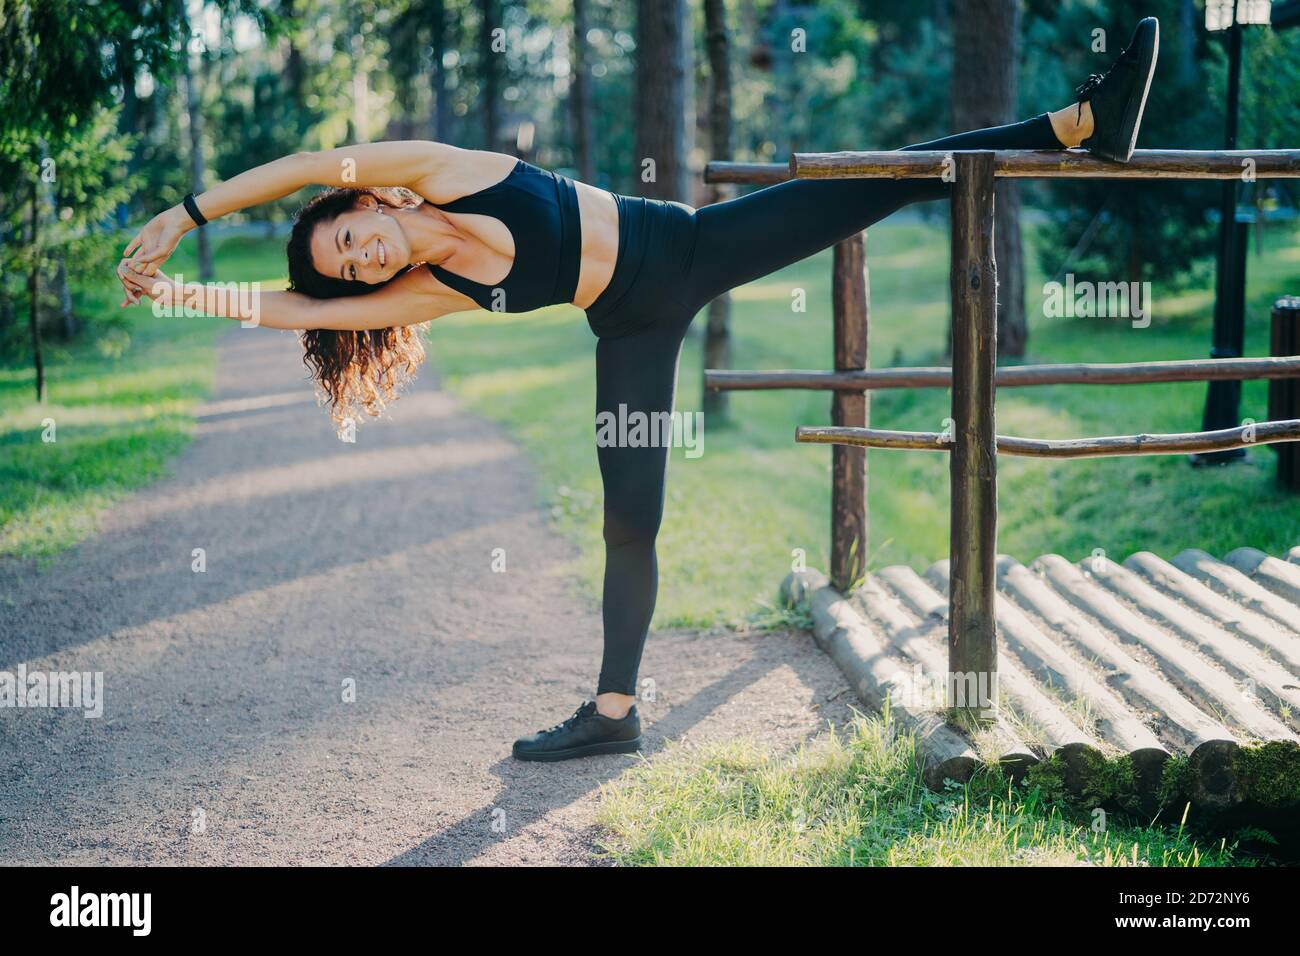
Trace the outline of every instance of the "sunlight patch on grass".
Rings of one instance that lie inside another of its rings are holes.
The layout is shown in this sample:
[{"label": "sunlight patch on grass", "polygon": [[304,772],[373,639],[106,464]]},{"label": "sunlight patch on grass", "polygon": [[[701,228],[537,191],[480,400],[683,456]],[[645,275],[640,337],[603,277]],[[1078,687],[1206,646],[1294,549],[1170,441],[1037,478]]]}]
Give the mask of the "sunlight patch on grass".
[{"label": "sunlight patch on grass", "polygon": [[472,400],[483,400],[503,395],[561,384],[571,381],[585,370],[586,364],[583,360],[566,363],[557,363],[474,374],[470,376],[457,378],[456,385],[465,397]]},{"label": "sunlight patch on grass", "polygon": [[[71,344],[51,340],[46,355],[47,401],[35,403],[31,364],[19,360],[0,369],[0,554],[46,558],[92,534],[104,508],[165,475],[172,460],[193,436],[193,408],[211,392],[217,336],[230,324],[219,320],[154,318],[148,303],[122,310],[122,325],[93,328]],[[217,246],[217,261],[221,275],[257,275],[267,267],[267,243],[230,240]],[[84,315],[116,311],[121,289],[111,275],[93,289],[78,290],[73,305]],[[185,243],[173,259],[172,271],[193,272],[193,251]],[[54,441],[44,441],[46,419],[54,421]]]},{"label": "sunlight patch on grass", "polygon": [[757,281],[735,290],[732,294],[733,301],[740,302],[754,302],[780,300],[788,304],[791,300],[793,290],[797,287],[793,284],[769,281]]},{"label": "sunlight patch on grass", "polygon": [[1229,846],[1202,844],[1178,827],[1108,825],[1104,832],[1094,832],[1090,813],[1050,804],[1038,786],[1009,784],[997,771],[979,773],[970,783],[935,793],[923,786],[913,739],[897,733],[885,720],[859,716],[842,736],[828,729],[791,754],[780,754],[752,740],[732,740],[697,747],[674,745],[602,787],[600,820],[610,833],[602,848],[617,864],[631,866],[982,866],[1199,866],[1242,865]]}]

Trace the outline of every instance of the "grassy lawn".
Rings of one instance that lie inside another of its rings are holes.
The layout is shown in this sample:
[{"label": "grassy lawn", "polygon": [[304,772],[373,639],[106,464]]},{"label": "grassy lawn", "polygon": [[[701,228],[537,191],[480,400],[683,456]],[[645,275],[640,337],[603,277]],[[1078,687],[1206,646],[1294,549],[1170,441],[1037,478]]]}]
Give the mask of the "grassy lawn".
[{"label": "grassy lawn", "polygon": [[[34,373],[28,360],[0,364],[0,554],[45,557],[75,543],[94,530],[97,516],[110,503],[164,475],[173,456],[190,441],[193,408],[210,391],[215,357],[213,342],[227,324],[224,320],[154,318],[147,303],[119,311],[120,287],[109,275],[103,284],[73,297],[80,315],[122,315],[122,324],[96,327],[68,346],[52,341],[45,344],[47,399],[42,405],[34,401]],[[264,242],[233,238],[217,244],[216,261],[219,277],[276,281],[283,255],[270,258]],[[192,250],[186,242],[172,260],[169,270],[196,275]],[[54,420],[54,442],[43,441],[46,419]]]},{"label": "grassy lawn", "polygon": [[924,787],[910,738],[891,735],[881,719],[861,717],[843,738],[825,733],[795,755],[779,758],[754,742],[730,741],[697,750],[682,748],[637,767],[604,789],[600,816],[611,835],[604,849],[620,865],[1023,866],[1202,866],[1249,865],[1223,841],[1199,842],[1174,819],[1147,826],[1125,826],[1086,810],[1065,809],[1033,781],[1011,786],[995,770],[936,794]]},{"label": "grassy lawn", "polygon": [[[829,422],[829,397],[823,393],[773,392],[732,395],[732,423],[706,421],[704,455],[693,460],[674,450],[659,550],[661,583],[656,625],[713,626],[743,620],[769,604],[796,547],[825,569],[829,544],[829,448],[795,445],[794,426]],[[1247,544],[1275,554],[1300,542],[1300,501],[1276,490],[1274,452],[1259,446],[1241,465],[1194,470],[1183,456],[1044,462],[1004,457],[1000,463],[1000,549],[1024,562],[1054,550],[1075,561],[1099,548],[1118,558],[1144,548],[1166,557],[1191,546],[1219,554]],[[562,529],[582,545],[580,575],[595,592],[602,566],[600,487],[591,433],[594,404],[594,340],[578,310],[559,308],[523,316],[468,314],[440,320],[432,332],[431,356],[451,387],[478,411],[504,423],[527,448],[541,469],[545,502]],[[947,227],[913,222],[880,225],[870,232],[873,365],[939,364],[947,320]],[[1007,390],[999,398],[999,431],[1034,438],[1199,430],[1206,387],[1202,383],[1140,386],[1049,387]],[[829,252],[736,291],[734,312],[735,368],[826,368],[831,354]],[[1031,362],[1201,358],[1208,355],[1213,290],[1155,294],[1153,323],[1143,330],[1117,319],[1045,319],[1040,310],[1043,276],[1030,273]],[[903,562],[921,570],[948,551],[947,457],[933,454],[873,451],[870,455],[871,568]],[[1268,354],[1268,309],[1278,294],[1300,291],[1300,237],[1278,231],[1269,238],[1264,257],[1250,256],[1248,355]],[[877,427],[938,431],[949,410],[947,390],[907,390],[875,393],[871,419]],[[678,408],[700,408],[701,346],[695,333],[683,351]],[[1267,383],[1251,382],[1243,390],[1242,415],[1265,420]],[[807,290],[807,313],[791,313],[791,293],[798,287]]]}]

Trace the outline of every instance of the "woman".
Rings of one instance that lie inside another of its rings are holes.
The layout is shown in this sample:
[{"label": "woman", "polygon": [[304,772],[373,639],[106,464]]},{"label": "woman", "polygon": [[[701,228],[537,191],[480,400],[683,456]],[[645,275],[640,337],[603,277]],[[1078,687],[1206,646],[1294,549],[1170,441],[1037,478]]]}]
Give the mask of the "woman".
[{"label": "woman", "polygon": [[[597,413],[669,413],[673,406],[679,348],[695,313],[717,295],[820,251],[914,201],[943,198],[950,187],[939,179],[790,181],[704,208],[619,196],[560,177],[503,155],[426,142],[394,142],[298,154],[250,170],[154,218],[127,247],[119,272],[131,303],[142,295],[167,304],[192,295],[158,271],[186,231],[212,218],[285,196],[313,183],[336,188],[312,199],[300,212],[288,244],[290,291],[261,293],[258,321],[267,327],[301,330],[307,360],[339,424],[361,412],[376,415],[424,357],[413,325],[476,307],[515,313],[566,302],[585,310],[597,341]],[[515,742],[513,755],[524,760],[560,760],[600,753],[632,753],[642,744],[635,702],[637,672],[658,589],[655,540],[661,520],[668,449],[659,444],[622,447],[597,441],[605,498],[604,655],[596,696],[561,724]],[[1062,149],[1080,146],[1123,163],[1132,153],[1157,56],[1158,23],[1147,17],[1107,74],[1089,76],[1070,107],[1020,123],[953,136],[907,149]],[[240,319],[239,310],[209,299],[205,311]]]}]

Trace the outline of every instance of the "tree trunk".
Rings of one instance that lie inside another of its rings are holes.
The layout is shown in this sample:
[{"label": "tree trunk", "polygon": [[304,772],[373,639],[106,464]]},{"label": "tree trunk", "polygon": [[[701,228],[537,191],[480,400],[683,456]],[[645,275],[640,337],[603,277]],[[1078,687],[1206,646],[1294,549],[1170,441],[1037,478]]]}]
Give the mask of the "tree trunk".
[{"label": "tree trunk", "polygon": [[[774,33],[772,46],[773,82],[772,88],[774,115],[795,118],[797,114],[801,85],[798,57],[793,48],[793,37],[788,27],[791,4],[784,0],[775,0],[770,13],[772,18],[786,27],[781,33]],[[802,148],[798,134],[801,126],[796,122],[775,123],[774,137],[777,159],[782,160]]]},{"label": "tree trunk", "polygon": [[[300,124],[305,104],[304,92],[307,76],[307,63],[296,41],[296,34],[291,26],[286,35],[287,51],[285,64],[285,73],[288,95],[295,108],[296,118]],[[295,0],[284,0],[283,6],[285,14],[293,21],[298,17]]]},{"label": "tree trunk", "polygon": [[45,380],[39,322],[39,277],[40,261],[39,238],[39,179],[34,177],[31,191],[30,208],[31,253],[32,257],[28,283],[30,329],[37,401],[42,403],[45,398]]},{"label": "tree trunk", "polygon": [[499,94],[499,59],[501,54],[493,50],[493,32],[500,26],[497,0],[480,0],[480,66],[482,90],[483,139],[487,150],[496,150],[499,124],[498,104]]},{"label": "tree trunk", "polygon": [[430,5],[429,14],[431,21],[432,88],[433,98],[431,130],[434,141],[446,143],[450,138],[450,98],[447,86],[444,58],[447,44],[447,30],[446,13],[444,0],[434,0]]},{"label": "tree trunk", "polygon": [[60,311],[60,317],[64,339],[69,340],[73,339],[79,331],[79,322],[73,309],[67,270],[66,253],[60,252],[58,256],[58,261],[55,282]]},{"label": "tree trunk", "polygon": [[354,27],[350,42],[351,55],[353,71],[352,90],[352,140],[356,143],[368,143],[370,139],[369,134],[370,116],[369,93],[369,77],[365,67],[365,42],[358,23]]},{"label": "tree trunk", "polygon": [[687,61],[685,0],[637,0],[636,99],[636,125],[637,179],[640,195],[648,198],[687,202],[689,195],[689,179],[687,163]]},{"label": "tree trunk", "polygon": [[[131,137],[136,134],[138,122],[138,100],[135,89],[135,45],[129,41],[117,43],[116,56],[118,79],[123,91],[123,104],[119,119],[119,131]],[[126,229],[129,219],[129,203],[123,202],[118,204],[115,213],[118,229]],[[129,17],[139,17],[138,4],[131,2],[121,3],[123,14]],[[127,154],[126,171],[128,179],[134,172],[137,164],[134,149]]]},{"label": "tree trunk", "polygon": [[[181,59],[181,65],[189,135],[190,157],[190,191],[197,196],[205,190],[205,160],[202,142],[203,127],[202,106],[202,79],[205,73],[203,55],[193,56],[189,53],[188,40],[191,35],[191,28],[186,9],[186,0],[176,0],[178,20],[186,40],[186,47]],[[200,281],[207,282],[213,280],[214,272],[212,251],[207,229],[196,229],[198,269]]]},{"label": "tree trunk", "polygon": [[596,184],[596,172],[591,137],[591,110],[587,45],[588,20],[587,0],[574,0],[573,7],[574,22],[572,103],[576,160],[580,179],[589,184]]},{"label": "tree trunk", "polygon": [[1180,81],[1184,84],[1192,84],[1195,80],[1197,65],[1195,50],[1199,16],[1195,0],[1183,0],[1179,10],[1180,20],[1179,27],[1180,53],[1177,59],[1180,72]]},{"label": "tree trunk", "polygon": [[4,289],[0,287],[0,345],[8,341],[10,332],[15,322],[15,313],[13,301]]},{"label": "tree trunk", "polygon": [[[964,0],[953,7],[953,108],[955,129],[961,131],[1013,123],[1017,109],[1022,0]],[[998,267],[998,354],[1005,356],[1024,356],[1028,338],[1025,308],[1025,281],[1020,215],[1021,202],[1018,184],[1011,180],[999,180],[995,193],[995,251]]]},{"label": "tree trunk", "polygon": [[[710,159],[732,160],[732,109],[729,42],[726,19],[725,0],[704,0],[706,44],[710,70],[709,111]],[[730,329],[731,301],[729,293],[724,293],[710,303],[704,343],[704,369],[725,369],[731,367],[731,348]],[[729,392],[703,390],[702,409],[706,416],[726,417],[728,410]],[[728,198],[729,188],[721,184],[713,184],[709,191],[709,202],[719,202]]]},{"label": "tree trunk", "polygon": [[1126,268],[1127,280],[1132,288],[1132,283],[1140,283],[1142,279],[1142,268],[1144,260],[1143,251],[1143,238],[1140,224],[1136,221],[1130,221],[1129,244]]}]

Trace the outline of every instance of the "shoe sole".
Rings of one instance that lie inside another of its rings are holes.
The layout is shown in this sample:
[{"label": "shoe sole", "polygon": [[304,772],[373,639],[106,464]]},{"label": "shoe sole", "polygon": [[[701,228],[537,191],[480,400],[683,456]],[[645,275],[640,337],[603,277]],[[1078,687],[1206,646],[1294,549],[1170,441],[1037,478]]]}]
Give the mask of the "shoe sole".
[{"label": "shoe sole", "polygon": [[1125,114],[1126,128],[1132,128],[1126,153],[1122,156],[1102,153],[1105,157],[1124,164],[1129,161],[1135,148],[1158,57],[1159,47],[1159,24],[1157,20],[1150,53],[1150,60],[1141,96],[1135,100],[1130,100],[1126,107]]},{"label": "shoe sole", "polygon": [[530,753],[512,752],[515,759],[525,761],[554,762],[596,755],[634,753],[642,748],[642,736],[633,739],[625,741],[608,741],[555,751],[542,751]]}]

